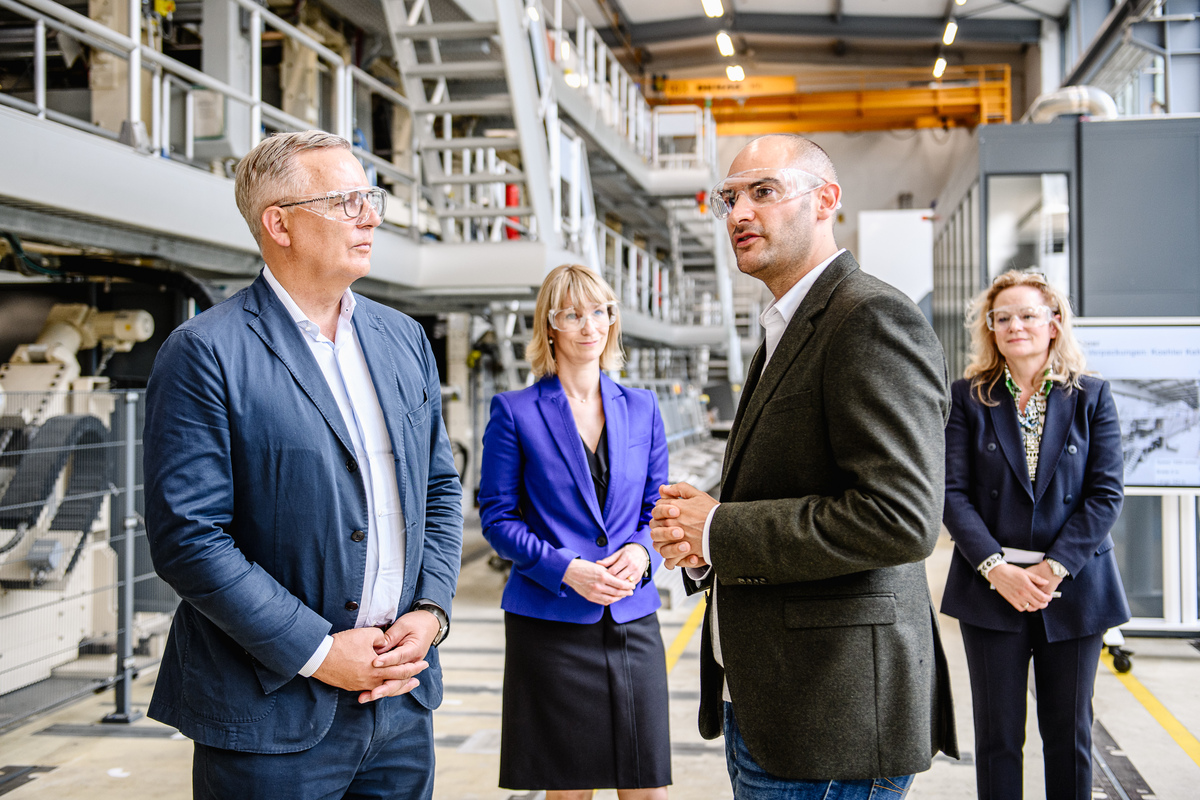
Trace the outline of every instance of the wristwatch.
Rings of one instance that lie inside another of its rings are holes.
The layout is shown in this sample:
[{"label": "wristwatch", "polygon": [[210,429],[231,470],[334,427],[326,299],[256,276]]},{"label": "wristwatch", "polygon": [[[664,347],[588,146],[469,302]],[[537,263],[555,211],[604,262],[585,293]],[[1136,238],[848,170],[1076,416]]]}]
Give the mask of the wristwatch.
[{"label": "wristwatch", "polygon": [[1045,560],[1052,572],[1056,577],[1063,578],[1069,577],[1070,573],[1061,563],[1053,559],[1047,558]]},{"label": "wristwatch", "polygon": [[431,612],[437,619],[439,623],[439,629],[431,645],[435,647],[441,644],[448,635],[450,627],[448,617],[445,611],[436,603],[429,599],[422,598],[415,601],[410,609],[411,611],[424,610]]}]

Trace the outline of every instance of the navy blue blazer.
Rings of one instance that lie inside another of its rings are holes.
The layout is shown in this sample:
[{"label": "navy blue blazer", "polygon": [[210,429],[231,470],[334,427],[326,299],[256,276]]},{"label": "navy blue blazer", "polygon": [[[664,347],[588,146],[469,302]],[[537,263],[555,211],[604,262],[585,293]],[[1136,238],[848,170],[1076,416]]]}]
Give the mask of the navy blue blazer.
[{"label": "navy blue blazer", "polygon": [[[610,474],[605,509],[599,507],[583,444],[558,377],[548,375],[527,389],[498,394],[492,399],[491,416],[484,438],[479,501],[483,534],[498,554],[514,563],[502,600],[502,608],[512,613],[549,620],[592,624],[601,619],[604,606],[590,602],[562,582],[567,566],[576,556],[595,562],[633,541],[646,547],[654,571],[663,563],[651,541],[648,524],[661,485],[667,482],[668,454],[664,428],[655,395],[650,391],[624,387],[602,374],[600,391],[605,413]],[[651,580],[643,580],[630,596],[609,605],[613,619],[621,624],[648,615],[662,604]]]},{"label": "navy blue blazer", "polygon": [[[174,330],[158,353],[148,387],[144,447],[147,534],[156,571],[181,596],[148,713],[199,743],[219,748],[260,753],[298,752],[319,743],[333,722],[339,690],[298,673],[327,634],[354,627],[365,575],[367,544],[351,534],[368,528],[366,492],[346,423],[302,332],[261,275],[252,285]],[[354,324],[382,407],[395,454],[397,479],[406,526],[404,589],[395,613],[406,613],[415,599],[429,598],[450,612],[461,557],[461,489],[441,416],[440,384],[432,351],[418,323],[394,310],[358,296]],[[435,647],[412,698],[430,710],[440,703],[443,683]]]},{"label": "navy blue blazer", "polygon": [[977,571],[978,565],[1005,546],[1038,551],[1064,565],[1071,575],[1059,587],[1060,594],[1042,613],[1049,642],[1095,634],[1128,621],[1130,614],[1114,556],[1110,532],[1123,503],[1123,463],[1118,416],[1108,382],[1084,375],[1080,391],[1066,391],[1056,383],[1048,397],[1035,485],[1030,483],[1015,402],[1002,381],[992,388],[991,397],[1000,404],[987,407],[971,394],[969,380],[957,380],[952,387],[952,406],[946,433],[946,488],[944,522],[956,544],[940,611],[967,623],[992,630],[1015,632],[1021,628],[1021,616]]}]

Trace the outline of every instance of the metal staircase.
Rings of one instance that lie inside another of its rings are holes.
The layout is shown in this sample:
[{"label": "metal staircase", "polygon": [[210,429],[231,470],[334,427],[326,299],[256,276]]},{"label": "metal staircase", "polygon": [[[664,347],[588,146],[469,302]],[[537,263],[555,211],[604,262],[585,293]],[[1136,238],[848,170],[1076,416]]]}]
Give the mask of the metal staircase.
[{"label": "metal staircase", "polygon": [[556,127],[556,120],[548,120],[543,99],[549,81],[537,81],[530,29],[531,23],[518,0],[497,0],[495,21],[471,21],[454,5],[433,0],[384,0],[383,8],[416,128],[417,156],[444,242],[491,242],[519,238],[538,239],[557,227],[551,198],[550,139],[546,132]]}]

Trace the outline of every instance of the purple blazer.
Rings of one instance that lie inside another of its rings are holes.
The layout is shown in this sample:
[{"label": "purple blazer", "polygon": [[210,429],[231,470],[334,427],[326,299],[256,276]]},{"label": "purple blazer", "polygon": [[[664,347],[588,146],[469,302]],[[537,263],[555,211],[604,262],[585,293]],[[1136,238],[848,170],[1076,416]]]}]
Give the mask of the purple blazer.
[{"label": "purple blazer", "polygon": [[[514,562],[502,599],[502,609],[516,614],[554,621],[593,623],[601,619],[604,607],[588,601],[562,582],[567,566],[576,556],[595,562],[631,542],[643,545],[650,555],[652,572],[663,563],[650,541],[649,522],[659,486],[667,481],[668,454],[663,423],[653,392],[624,387],[602,374],[600,392],[605,412],[610,472],[606,508],[599,507],[583,444],[558,377],[549,375],[527,389],[498,394],[492,400],[491,417],[484,436],[479,500],[483,534],[499,555]],[[661,604],[656,588],[648,578],[639,584],[632,595],[610,605],[613,620],[621,624],[653,613]]]}]

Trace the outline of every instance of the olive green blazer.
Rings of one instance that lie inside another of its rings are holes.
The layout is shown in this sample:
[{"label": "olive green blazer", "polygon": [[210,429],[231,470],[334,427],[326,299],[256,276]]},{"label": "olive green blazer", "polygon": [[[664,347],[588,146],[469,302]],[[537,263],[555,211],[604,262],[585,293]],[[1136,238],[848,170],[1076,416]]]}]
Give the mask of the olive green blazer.
[{"label": "olive green blazer", "polygon": [[958,756],[948,673],[923,565],[938,539],[944,492],[944,428],[950,404],[943,350],[919,308],[898,290],[862,272],[848,251],[827,266],[797,310],[764,372],[762,348],[754,356],[725,454],[721,500],[710,528],[710,555],[718,582],[719,626],[725,673],[712,657],[710,619],[703,628],[700,732],[708,739],[722,734],[722,677],[727,678],[740,731],[755,760],[768,771],[785,779],[860,779],[906,775],[925,770],[938,750]]}]

